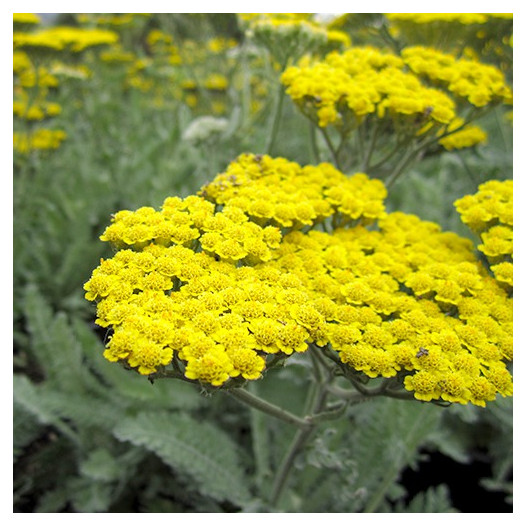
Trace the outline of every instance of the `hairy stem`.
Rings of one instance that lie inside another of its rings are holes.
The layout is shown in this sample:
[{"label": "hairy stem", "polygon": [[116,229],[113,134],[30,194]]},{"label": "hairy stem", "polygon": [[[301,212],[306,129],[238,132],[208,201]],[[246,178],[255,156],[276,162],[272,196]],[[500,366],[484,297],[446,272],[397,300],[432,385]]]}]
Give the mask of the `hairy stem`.
[{"label": "hairy stem", "polygon": [[279,125],[281,118],[283,103],[285,92],[285,88],[282,84],[279,89],[277,105],[273,116],[272,125],[266,148],[266,153],[273,156],[273,152],[279,128]]},{"label": "hairy stem", "polygon": [[320,156],[316,138],[316,133],[317,129],[315,124],[310,120],[309,127],[309,135],[311,148],[311,152],[315,163],[319,164],[320,160]]},{"label": "hairy stem", "polygon": [[[277,506],[286,484],[288,478],[293,467],[294,461],[296,457],[302,450],[317,427],[312,421],[309,426],[297,431],[291,444],[281,463],[275,478],[269,500],[273,507]],[[316,394],[312,398],[312,402],[309,411],[310,414],[317,413],[323,408],[327,394],[324,388],[319,384],[313,382],[312,387]]]},{"label": "hairy stem", "polygon": [[368,173],[372,156],[380,130],[383,124],[381,120],[378,120],[375,125],[372,134],[367,150],[364,155],[361,167],[362,172]]},{"label": "hairy stem", "polygon": [[[269,437],[268,418],[266,414],[252,407],[250,413],[252,436],[252,447],[255,460],[256,476],[256,483],[259,489],[261,490],[266,479],[271,475],[270,460]],[[254,395],[258,395],[259,386],[258,382],[251,382],[247,387]]]},{"label": "hairy stem", "polygon": [[342,170],[341,169],[338,158],[338,154],[333,144],[327,131],[325,127],[320,127],[321,132],[328,147],[331,153],[335,166],[340,170]]},{"label": "hairy stem", "polygon": [[386,188],[391,188],[394,183],[408,166],[413,162],[417,155],[417,151],[413,148],[409,148],[405,155],[401,158],[399,162],[395,168],[391,173],[388,179],[385,184]]},{"label": "hairy stem", "polygon": [[[281,119],[283,104],[286,89],[284,85],[280,83],[279,88],[277,103],[274,112],[272,120],[272,124],[270,132],[265,150],[268,155],[273,155],[273,152],[279,129],[279,126]],[[286,68],[289,60],[290,54],[287,54],[283,60],[279,73],[278,78],[279,79]]]},{"label": "hairy stem", "polygon": [[313,424],[308,420],[297,416],[289,412],[282,408],[270,403],[243,389],[238,388],[226,391],[229,395],[245,404],[268,414],[285,422],[296,426],[303,429],[309,429]]}]

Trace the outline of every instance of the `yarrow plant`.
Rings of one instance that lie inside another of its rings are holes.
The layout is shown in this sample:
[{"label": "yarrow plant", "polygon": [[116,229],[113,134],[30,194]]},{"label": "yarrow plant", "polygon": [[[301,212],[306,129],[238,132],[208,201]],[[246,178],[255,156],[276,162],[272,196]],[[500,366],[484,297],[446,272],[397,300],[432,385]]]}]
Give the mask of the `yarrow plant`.
[{"label": "yarrow plant", "polygon": [[288,67],[281,76],[281,81],[289,95],[300,111],[318,128],[330,151],[333,163],[341,169],[360,169],[375,176],[385,178],[389,186],[415,161],[441,147],[448,150],[471,147],[484,142],[487,136],[483,129],[471,123],[499,104],[512,104],[512,93],[503,73],[495,66],[484,64],[474,59],[460,58],[421,46],[406,47],[399,54],[371,46],[353,46],[346,51],[329,53],[322,59],[305,55],[296,65]]},{"label": "yarrow plant", "polygon": [[[136,510],[262,511],[441,511],[453,505],[440,487],[424,491],[413,501],[399,480],[404,468],[416,466],[422,448],[464,459],[472,436],[493,419],[499,433],[508,435],[513,387],[513,182],[506,179],[510,126],[502,117],[512,106],[512,18],[504,14],[346,14],[334,17],[306,13],[188,14],[135,14],[67,14],[46,26],[33,14],[15,14],[13,39],[15,202],[21,231],[16,244],[22,255],[15,275],[23,300],[15,319],[19,351],[16,385],[18,452],[37,441],[26,416],[61,435],[52,450],[74,452],[80,463],[57,471],[56,480],[38,486],[37,510],[120,511],[132,503]],[[495,447],[493,487],[510,493],[506,471],[511,452],[490,434],[488,449]],[[68,184],[63,179],[81,151],[87,160]],[[448,431],[457,419],[469,424],[469,439]],[[303,468],[286,495],[287,480],[299,464]],[[18,485],[23,499],[33,471]],[[55,352],[66,341],[69,353]],[[86,301],[77,303],[80,288]]]},{"label": "yarrow plant", "polygon": [[[361,173],[347,177],[329,163],[304,167],[282,158],[244,153],[196,195],[185,198],[169,197],[159,211],[148,207],[117,213],[101,238],[119,249],[112,259],[103,260],[85,286],[86,299],[97,301],[97,324],[113,329],[104,357],[122,363],[151,378],[170,376],[235,391],[295,353],[312,353],[337,377],[345,377],[357,391],[337,392],[345,398],[370,393],[365,386],[369,378],[384,378],[380,392],[387,396],[480,405],[513,392],[508,364],[512,359],[512,301],[501,258],[509,254],[509,235],[507,226],[489,226],[494,218],[510,221],[511,188],[504,183],[487,183],[478,197],[456,202],[464,220],[482,232],[481,251],[493,258],[495,278],[476,257],[472,242],[412,215],[384,210],[385,189],[384,184]],[[472,210],[479,204],[496,210],[476,215]]]},{"label": "yarrow plant", "polygon": [[[51,71],[52,67],[64,74],[64,69],[52,61],[62,57],[68,60],[94,48],[116,43],[120,37],[113,31],[98,29],[76,28],[67,26],[61,27],[39,28],[40,20],[35,14],[14,14],[13,52],[14,88],[15,98],[13,109],[16,119],[13,145],[15,151],[26,156],[33,151],[57,149],[66,137],[66,133],[62,130],[31,126],[34,122],[47,120],[60,114],[62,109],[60,105],[47,99],[50,89],[58,86],[59,80]],[[86,72],[82,68],[75,73],[86,77]]]}]

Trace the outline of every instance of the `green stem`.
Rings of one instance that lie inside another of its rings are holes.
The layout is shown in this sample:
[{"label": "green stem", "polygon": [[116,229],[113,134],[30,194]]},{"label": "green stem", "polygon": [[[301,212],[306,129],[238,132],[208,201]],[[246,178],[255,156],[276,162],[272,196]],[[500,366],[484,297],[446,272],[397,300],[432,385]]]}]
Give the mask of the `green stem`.
[{"label": "green stem", "polygon": [[372,392],[362,388],[362,391],[354,390],[349,390],[341,388],[337,386],[329,386],[328,389],[329,392],[339,398],[347,401],[351,403],[356,403],[367,400],[374,396]]},{"label": "green stem", "polygon": [[[277,506],[280,499],[293,466],[294,461],[296,457],[306,444],[316,428],[316,425],[313,421],[309,426],[298,430],[291,443],[288,450],[281,463],[275,478],[269,500],[273,507]],[[315,390],[316,395],[312,399],[312,403],[308,413],[312,414],[317,413],[323,408],[327,392],[318,383],[312,383],[311,388]]]},{"label": "green stem", "polygon": [[293,463],[298,453],[301,451],[315,429],[315,426],[308,427],[310,428],[298,430],[281,464],[278,472],[276,476],[270,497],[270,502],[273,507],[277,506],[288,477],[293,466]]},{"label": "green stem", "polygon": [[358,156],[359,155],[363,160],[365,149],[366,151],[365,140],[366,132],[365,127],[366,123],[365,121],[360,125],[359,125],[357,131],[356,129],[357,141],[358,148],[357,155]]},{"label": "green stem", "polygon": [[509,152],[511,150],[509,142],[503,129],[501,116],[495,111],[494,110],[494,115],[501,137],[505,152]]},{"label": "green stem", "polygon": [[338,146],[335,151],[335,154],[338,161],[339,166],[340,166],[339,170],[346,172],[352,165],[353,160],[352,153],[349,161],[349,167],[346,162],[345,165],[343,160],[342,162],[341,154],[345,145],[348,145],[347,140],[349,136],[353,130],[343,130],[341,133],[340,142]]},{"label": "green stem", "polygon": [[240,62],[242,65],[242,71],[243,85],[241,93],[242,121],[241,129],[243,130],[248,129],[251,117],[251,102],[252,98],[250,85],[251,75],[251,71],[248,65],[246,46],[248,45],[244,41],[241,47],[241,55]]},{"label": "green stem", "polygon": [[279,82],[280,77],[285,70],[287,66],[290,55],[289,53],[284,59],[281,66],[278,77],[279,87],[278,97],[277,102],[272,120],[272,125],[270,133],[265,150],[267,154],[272,155],[279,128],[279,126],[281,119],[283,104],[286,89],[284,85]]},{"label": "green stem", "polygon": [[386,188],[391,188],[394,183],[403,172],[411,163],[416,157],[416,154],[420,151],[413,148],[409,148],[403,156],[389,177],[385,184]]},{"label": "green stem", "polygon": [[470,168],[463,156],[461,152],[455,152],[456,156],[459,160],[463,166],[464,169],[474,184],[476,189],[477,187],[478,189],[478,184],[476,176]]},{"label": "green stem", "polygon": [[329,136],[327,131],[325,127],[320,127],[321,132],[333,158],[333,161],[335,165],[338,169],[341,169],[340,166],[337,152]]},{"label": "green stem", "polygon": [[[266,415],[257,409],[251,408],[250,413],[252,436],[252,446],[255,462],[255,476],[257,487],[261,490],[266,479],[271,475],[270,462],[269,435],[269,429]],[[259,387],[259,382],[250,382],[248,388],[252,393],[257,396]]]},{"label": "green stem", "polygon": [[311,148],[311,152],[315,163],[318,164],[320,163],[320,156],[318,147],[316,139],[316,131],[317,129],[315,124],[311,121],[310,120],[309,129],[309,135]]},{"label": "green stem", "polygon": [[379,34],[386,44],[394,50],[397,55],[400,55],[401,50],[400,45],[391,35],[385,23],[382,23],[379,29]]},{"label": "green stem", "polygon": [[378,388],[372,389],[367,389],[357,382],[352,382],[357,391],[344,389],[337,386],[328,386],[327,388],[330,393],[341,399],[353,404],[362,402],[374,397],[383,396],[403,400],[415,400],[413,394],[407,391],[399,391],[391,389],[392,383],[390,378],[387,378]]},{"label": "green stem", "polygon": [[289,412],[282,408],[270,403],[243,389],[238,388],[225,391],[230,395],[245,404],[268,414],[285,422],[296,426],[303,429],[310,429],[312,423],[308,420],[297,416]]},{"label": "green stem", "polygon": [[281,118],[283,103],[285,92],[285,87],[281,84],[278,95],[278,100],[276,108],[274,113],[271,130],[265,150],[267,154],[272,155],[279,128],[279,125]]},{"label": "green stem", "polygon": [[418,144],[413,145],[400,160],[398,164],[390,175],[389,179],[386,183],[386,188],[391,188],[394,183],[405,169],[414,161],[414,159],[425,154],[425,150],[430,146],[437,143],[442,139],[463,129],[474,120],[489,112],[491,108],[480,111],[475,109],[472,110],[464,123],[459,127],[451,131],[447,131],[440,135],[434,136],[422,141]]},{"label": "green stem", "polygon": [[495,106],[490,104],[487,108],[481,109],[475,107],[470,110],[468,114],[464,120],[463,124],[456,128],[448,131],[446,126],[445,132],[439,135],[431,136],[427,141],[423,141],[419,146],[418,150],[425,150],[429,146],[435,143],[437,143],[444,138],[448,136],[458,132],[462,130],[474,121],[479,119],[490,112],[490,111],[494,110]]},{"label": "green stem", "polygon": [[401,140],[397,141],[393,149],[381,159],[372,166],[369,166],[369,171],[372,172],[379,168],[401,149],[408,145],[412,141],[414,137],[412,136],[405,137]]},{"label": "green stem", "polygon": [[383,121],[377,118],[372,134],[368,148],[364,156],[361,167],[362,172],[368,173],[371,159],[381,127],[382,127]]},{"label": "green stem", "polygon": [[415,401],[416,400],[414,396],[411,392],[407,391],[396,391],[388,389],[383,393],[384,396],[401,400],[411,401]]},{"label": "green stem", "polygon": [[315,424],[327,421],[334,420],[341,418],[344,414],[350,402],[339,402],[341,403],[334,404],[326,411],[318,413],[311,418],[311,421]]},{"label": "green stem", "polygon": [[326,364],[322,357],[317,346],[313,344],[309,344],[309,355],[311,359],[313,366],[313,371],[316,382],[320,384],[324,382],[324,373],[326,366]]}]

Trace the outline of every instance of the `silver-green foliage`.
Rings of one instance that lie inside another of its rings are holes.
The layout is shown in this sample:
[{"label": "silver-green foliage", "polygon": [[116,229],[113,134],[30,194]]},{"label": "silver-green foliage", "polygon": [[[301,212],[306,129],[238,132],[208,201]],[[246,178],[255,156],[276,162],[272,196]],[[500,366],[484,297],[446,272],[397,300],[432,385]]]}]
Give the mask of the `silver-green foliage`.
[{"label": "silver-green foliage", "polygon": [[[22,505],[27,494],[41,495],[35,509],[41,512],[62,511],[66,508],[79,512],[109,511],[125,498],[131,483],[148,485],[147,470],[138,467],[155,453],[164,461],[165,469],[155,464],[153,475],[164,478],[161,487],[170,489],[178,477],[170,468],[178,469],[185,480],[194,480],[194,492],[212,499],[238,504],[249,498],[248,488],[234,442],[212,422],[203,423],[191,416],[192,412],[201,409],[204,400],[192,385],[176,382],[157,382],[152,386],[147,380],[106,361],[102,356],[103,344],[86,323],[63,312],[54,312],[36,286],[30,285],[25,289],[24,308],[27,325],[26,369],[34,371],[34,378],[22,373],[15,374],[13,382],[15,460],[20,461],[21,470],[27,462],[34,467],[16,477],[15,506]],[[50,459],[61,454],[62,460],[57,468]],[[31,469],[40,469],[42,477],[31,477]],[[145,497],[142,504],[149,507],[149,499]]]},{"label": "silver-green foliage", "polygon": [[141,446],[155,453],[166,463],[175,469],[189,473],[197,480],[201,492],[219,500],[228,500],[237,504],[242,504],[251,498],[234,441],[209,422],[199,422],[185,414],[171,414],[167,412],[142,413],[124,420],[118,424],[114,431],[115,436],[121,440],[132,442],[135,446]]},{"label": "silver-green foliage", "polygon": [[308,511],[315,512],[320,510],[322,503],[338,512],[383,512],[390,507],[390,502],[403,502],[407,492],[398,480],[405,469],[416,468],[422,456],[422,448],[439,424],[443,409],[429,404],[388,399],[375,399],[351,408],[347,418],[342,422],[327,425],[324,433],[320,434],[307,455],[305,468],[302,474],[302,494],[308,494],[310,498],[301,505]]}]

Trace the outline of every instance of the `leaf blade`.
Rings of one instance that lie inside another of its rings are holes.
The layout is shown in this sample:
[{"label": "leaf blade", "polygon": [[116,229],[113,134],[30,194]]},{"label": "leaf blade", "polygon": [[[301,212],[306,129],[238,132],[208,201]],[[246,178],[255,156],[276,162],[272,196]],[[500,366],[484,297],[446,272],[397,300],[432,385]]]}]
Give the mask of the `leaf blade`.
[{"label": "leaf blade", "polygon": [[121,421],[115,428],[114,434],[120,441],[131,441],[134,445],[144,447],[158,456],[168,465],[177,470],[181,470],[193,476],[199,483],[201,492],[219,500],[229,500],[237,504],[242,504],[251,498],[241,469],[235,443],[218,428],[206,422],[199,422],[184,414],[161,412],[144,412]]}]

